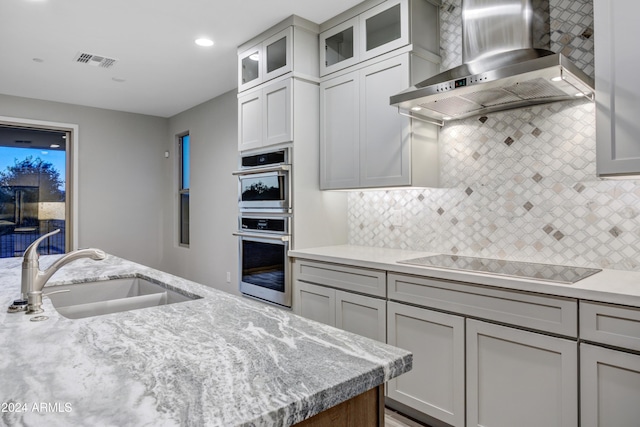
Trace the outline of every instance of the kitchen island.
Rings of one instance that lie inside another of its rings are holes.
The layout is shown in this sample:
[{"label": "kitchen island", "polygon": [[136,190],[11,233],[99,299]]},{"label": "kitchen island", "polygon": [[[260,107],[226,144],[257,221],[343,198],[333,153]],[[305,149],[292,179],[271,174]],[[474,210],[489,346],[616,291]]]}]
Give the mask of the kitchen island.
[{"label": "kitchen island", "polygon": [[[5,308],[0,315],[0,338],[3,344],[0,350],[0,419],[3,425],[36,425],[59,426],[81,425],[146,426],[200,425],[207,426],[286,426],[298,423],[366,392],[379,396],[380,384],[411,369],[412,357],[409,352],[299,317],[288,311],[220,291],[110,255],[104,261],[80,260],[59,269],[43,291],[51,291],[58,285],[126,277],[140,277],[166,286],[186,295],[202,297],[191,301],[73,320],[59,314],[46,297],[43,306],[47,320],[35,322],[23,313],[8,313]],[[21,258],[0,260],[0,301],[7,307],[20,294]],[[43,270],[56,256],[40,257]]]}]

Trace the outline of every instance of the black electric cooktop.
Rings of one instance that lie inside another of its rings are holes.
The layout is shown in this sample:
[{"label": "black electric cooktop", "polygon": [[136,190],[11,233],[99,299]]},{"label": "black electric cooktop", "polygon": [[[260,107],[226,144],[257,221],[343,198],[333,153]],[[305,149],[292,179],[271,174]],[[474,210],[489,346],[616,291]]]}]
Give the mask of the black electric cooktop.
[{"label": "black electric cooktop", "polygon": [[399,263],[456,270],[460,270],[505,276],[538,280],[564,284],[572,284],[601,271],[601,269],[534,263],[523,262],[484,258],[441,254],[431,256],[399,261]]}]

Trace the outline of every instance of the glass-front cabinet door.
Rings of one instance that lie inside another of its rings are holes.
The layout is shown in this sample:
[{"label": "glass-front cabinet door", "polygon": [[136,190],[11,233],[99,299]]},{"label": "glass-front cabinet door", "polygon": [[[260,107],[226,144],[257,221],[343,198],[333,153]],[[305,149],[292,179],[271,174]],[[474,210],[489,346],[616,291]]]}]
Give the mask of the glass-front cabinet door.
[{"label": "glass-front cabinet door", "polygon": [[358,41],[360,36],[358,24],[358,16],[336,26],[320,34],[320,53],[321,57],[320,68],[320,73],[322,76],[355,64],[359,61],[358,48],[359,46]]},{"label": "glass-front cabinet door", "polygon": [[288,72],[292,71],[292,40],[293,28],[289,27],[239,55],[239,77],[238,86],[239,92],[249,89]]},{"label": "glass-front cabinet door", "polygon": [[387,1],[359,15],[361,62],[379,55],[406,45],[409,43],[408,6],[408,0],[397,0],[395,1]]},{"label": "glass-front cabinet door", "polygon": [[262,50],[260,45],[259,45],[246,51],[238,56],[239,64],[239,77],[238,86],[240,92],[255,86],[261,83],[262,79],[261,64]]},{"label": "glass-front cabinet door", "polygon": [[289,27],[273,36],[263,42],[263,53],[264,57],[263,66],[263,81],[269,80],[284,74],[292,70],[292,39],[293,27]]}]

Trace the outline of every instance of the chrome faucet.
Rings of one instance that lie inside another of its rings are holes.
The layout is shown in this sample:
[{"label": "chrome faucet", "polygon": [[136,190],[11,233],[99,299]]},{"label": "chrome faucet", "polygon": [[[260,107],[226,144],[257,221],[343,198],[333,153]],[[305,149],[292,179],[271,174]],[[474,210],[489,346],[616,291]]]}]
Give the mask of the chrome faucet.
[{"label": "chrome faucet", "polygon": [[47,238],[60,232],[60,228],[42,236],[33,242],[26,250],[23,257],[22,270],[22,281],[21,286],[22,298],[28,300],[26,314],[34,314],[43,312],[42,305],[43,288],[52,275],[63,266],[75,260],[82,258],[90,258],[94,260],[103,260],[106,256],[104,251],[92,248],[73,251],[66,254],[54,262],[49,268],[44,271],[40,270],[39,265],[39,255],[37,251],[39,244]]}]

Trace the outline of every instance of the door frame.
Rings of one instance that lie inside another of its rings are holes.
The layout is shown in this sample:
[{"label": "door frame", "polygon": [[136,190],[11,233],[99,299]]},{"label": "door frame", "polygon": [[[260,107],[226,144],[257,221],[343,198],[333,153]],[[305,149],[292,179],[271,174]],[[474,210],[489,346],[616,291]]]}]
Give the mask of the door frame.
[{"label": "door frame", "polygon": [[[0,116],[0,124],[4,125],[20,127],[28,127],[36,129],[42,129],[69,132],[71,141],[67,141],[67,155],[66,188],[67,192],[71,191],[71,197],[66,196],[67,234],[65,237],[65,244],[67,252],[74,250],[78,248],[78,140],[79,126],[76,124],[21,118]],[[71,227],[68,226],[70,222]]]}]

